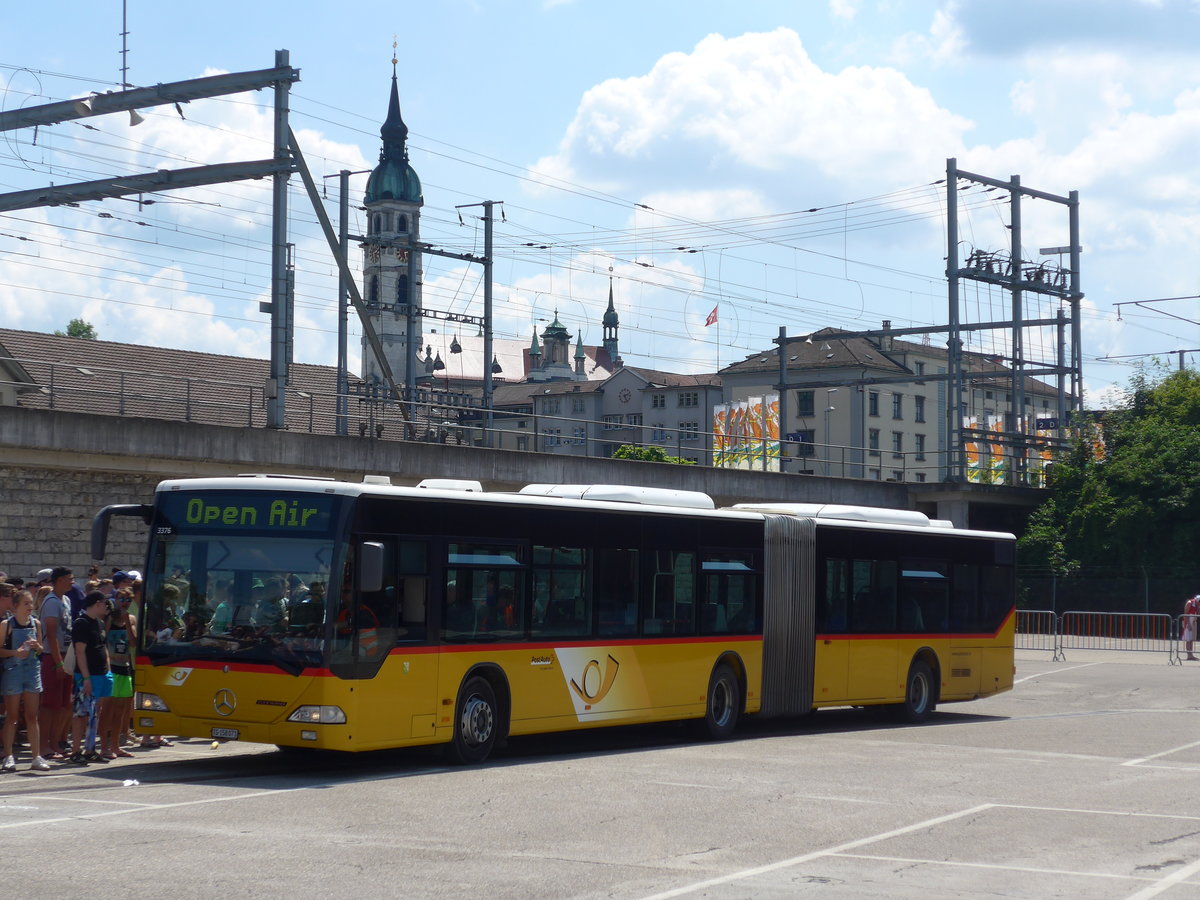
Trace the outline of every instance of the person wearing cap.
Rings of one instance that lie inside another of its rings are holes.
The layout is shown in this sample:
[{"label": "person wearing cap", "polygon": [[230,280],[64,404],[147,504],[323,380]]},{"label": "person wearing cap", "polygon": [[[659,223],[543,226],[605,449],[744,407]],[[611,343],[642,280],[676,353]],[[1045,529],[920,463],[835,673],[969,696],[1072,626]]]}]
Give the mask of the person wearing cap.
[{"label": "person wearing cap", "polygon": [[37,585],[52,583],[54,569],[50,568],[43,568],[33,577]]},{"label": "person wearing cap", "polygon": [[1186,659],[1192,661],[1197,661],[1197,656],[1192,652],[1197,629],[1198,617],[1200,613],[1200,594],[1185,600],[1184,613],[1181,623],[1182,627],[1181,637],[1184,642],[1187,654]]}]

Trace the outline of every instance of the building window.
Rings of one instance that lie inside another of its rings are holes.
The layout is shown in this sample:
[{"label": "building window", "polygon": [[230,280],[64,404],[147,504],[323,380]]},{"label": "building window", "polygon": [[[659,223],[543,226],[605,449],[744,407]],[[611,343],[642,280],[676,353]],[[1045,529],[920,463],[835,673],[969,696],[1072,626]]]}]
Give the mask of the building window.
[{"label": "building window", "polygon": [[396,301],[397,305],[406,306],[409,302],[409,279],[407,274],[400,274],[397,282]]},{"label": "building window", "polygon": [[661,393],[651,394],[651,404],[652,408],[666,408],[666,395]]},{"label": "building window", "polygon": [[881,473],[879,469],[869,469],[869,477],[876,481],[881,481]]},{"label": "building window", "polygon": [[893,470],[891,474],[890,480],[896,482],[902,482],[904,479],[904,472],[897,470]]},{"label": "building window", "polygon": [[926,459],[925,449],[926,447],[926,436],[923,434],[917,434],[915,437],[915,460],[922,461]]},{"label": "building window", "polygon": [[796,398],[796,415],[799,417],[811,417],[815,414],[814,403],[814,391],[808,390],[797,391]]},{"label": "building window", "polygon": [[397,231],[401,233],[406,233],[408,230],[408,215],[400,214],[397,221]]},{"label": "building window", "polygon": [[903,417],[903,395],[898,393],[892,393],[892,418],[895,420],[901,420]]},{"label": "building window", "polygon": [[668,438],[666,429],[661,425],[654,425],[651,435],[651,440],[657,442],[665,442]]},{"label": "building window", "polygon": [[868,415],[874,417],[879,417],[879,393],[876,391],[870,391],[868,394]]},{"label": "building window", "polygon": [[699,396],[697,392],[683,392],[678,395],[678,407],[695,407],[699,405]]},{"label": "building window", "polygon": [[914,399],[914,413],[915,421],[919,423],[923,423],[926,421],[925,416],[925,396],[916,396]]},{"label": "building window", "polygon": [[892,434],[892,448],[893,456],[896,457],[902,456],[903,452],[903,432],[893,431]]},{"label": "building window", "polygon": [[542,413],[546,415],[558,415],[561,410],[561,403],[559,398],[553,398],[551,399],[543,399],[542,404]]},{"label": "building window", "polygon": [[614,430],[622,427],[622,419],[621,415],[617,414],[615,415],[605,415],[603,418],[603,426],[604,430]]},{"label": "building window", "polygon": [[585,409],[584,397],[572,397],[572,412],[577,413],[583,413]]},{"label": "building window", "polygon": [[643,423],[643,418],[642,414],[629,414],[627,417],[627,421],[630,426],[640,427]]},{"label": "building window", "polygon": [[699,422],[681,422],[680,427],[681,432],[680,439],[683,441],[696,441],[699,437]]},{"label": "building window", "polygon": [[561,429],[546,429],[542,432],[545,436],[545,445],[549,447],[552,446],[558,446],[560,442]]},{"label": "building window", "polygon": [[586,441],[586,426],[578,426],[574,428],[574,437],[576,445],[583,445]]},{"label": "building window", "polygon": [[[914,363],[914,369],[915,373],[919,378],[924,376],[926,372],[926,364],[922,361],[918,361]],[[924,382],[918,379],[917,383],[920,384]]]},{"label": "building window", "polygon": [[521,451],[527,451],[529,441],[527,435],[519,435],[517,439],[517,449]]},{"label": "building window", "polygon": [[368,281],[367,304],[372,307],[378,307],[379,303],[379,286],[377,276],[371,276]]},{"label": "building window", "polygon": [[873,428],[868,430],[868,441],[869,455],[874,456],[879,456],[880,429]]},{"label": "building window", "polygon": [[926,474],[922,472],[914,473],[915,481],[924,483],[926,480]]}]

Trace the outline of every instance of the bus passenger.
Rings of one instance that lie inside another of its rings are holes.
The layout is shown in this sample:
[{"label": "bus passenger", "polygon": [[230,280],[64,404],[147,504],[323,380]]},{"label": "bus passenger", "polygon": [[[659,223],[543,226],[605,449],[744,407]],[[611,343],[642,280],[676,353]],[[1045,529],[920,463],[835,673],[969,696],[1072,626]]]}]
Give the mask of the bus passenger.
[{"label": "bus passenger", "polygon": [[284,580],[280,577],[274,576],[267,579],[261,587],[252,592],[255,601],[254,608],[254,626],[260,630],[265,629],[274,632],[287,630],[287,610],[285,598],[286,593]]}]

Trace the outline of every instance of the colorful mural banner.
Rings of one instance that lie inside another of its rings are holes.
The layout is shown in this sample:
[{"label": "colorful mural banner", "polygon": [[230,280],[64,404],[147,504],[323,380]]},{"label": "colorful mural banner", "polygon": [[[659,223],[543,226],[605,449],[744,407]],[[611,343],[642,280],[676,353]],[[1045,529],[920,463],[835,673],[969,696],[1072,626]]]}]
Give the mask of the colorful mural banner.
[{"label": "colorful mural banner", "polygon": [[714,406],[712,420],[714,466],[750,470],[779,471],[780,446],[779,399],[777,393]]}]

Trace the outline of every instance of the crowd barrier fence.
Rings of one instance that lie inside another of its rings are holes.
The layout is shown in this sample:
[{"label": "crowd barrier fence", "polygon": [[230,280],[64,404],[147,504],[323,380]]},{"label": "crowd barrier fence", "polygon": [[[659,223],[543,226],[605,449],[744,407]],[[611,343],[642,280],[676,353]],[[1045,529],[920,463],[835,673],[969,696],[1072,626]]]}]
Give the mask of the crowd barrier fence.
[{"label": "crowd barrier fence", "polygon": [[1182,665],[1181,647],[1186,617],[1152,613],[1078,611],[1067,611],[1060,614],[1047,610],[1017,610],[1015,649],[1052,651],[1055,661],[1066,660],[1065,650],[1111,650],[1159,653],[1166,655],[1168,665]]}]

